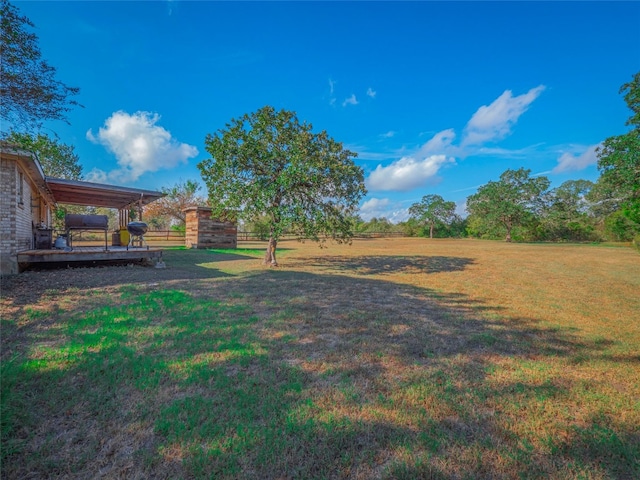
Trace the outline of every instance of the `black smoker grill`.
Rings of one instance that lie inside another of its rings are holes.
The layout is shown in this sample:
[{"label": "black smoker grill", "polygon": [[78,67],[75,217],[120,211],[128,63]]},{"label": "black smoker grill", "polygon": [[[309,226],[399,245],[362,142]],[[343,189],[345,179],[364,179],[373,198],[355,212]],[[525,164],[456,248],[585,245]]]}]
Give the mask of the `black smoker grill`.
[{"label": "black smoker grill", "polygon": [[140,243],[141,248],[144,243],[147,247],[148,251],[149,247],[145,240],[143,236],[147,233],[148,229],[148,225],[143,222],[131,222],[127,224],[127,230],[129,234],[129,242],[127,246],[127,251],[131,245],[132,248],[133,246],[134,239],[137,239]]},{"label": "black smoker grill", "polygon": [[92,215],[68,214],[65,217],[65,231],[67,240],[67,244],[70,249],[73,249],[71,231],[74,230],[82,231],[95,230],[100,230],[104,232],[105,240],[105,252],[108,248],[107,236],[108,226],[108,217],[105,215]]}]

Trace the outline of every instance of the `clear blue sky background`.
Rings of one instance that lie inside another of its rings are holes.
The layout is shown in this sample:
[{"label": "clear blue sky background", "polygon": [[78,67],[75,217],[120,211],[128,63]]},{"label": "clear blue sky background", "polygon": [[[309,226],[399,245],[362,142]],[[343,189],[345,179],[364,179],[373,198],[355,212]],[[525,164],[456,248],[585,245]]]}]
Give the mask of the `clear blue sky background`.
[{"label": "clear blue sky background", "polygon": [[360,209],[364,218],[385,216],[395,221],[406,219],[406,209],[425,194],[438,194],[464,208],[465,199],[480,185],[497,178],[504,170],[524,167],[550,178],[554,187],[569,179],[597,179],[595,147],[607,137],[625,132],[629,111],[618,89],[640,70],[640,2],[214,2],[156,1],[138,2],[15,2],[18,9],[35,23],[44,59],[57,68],[59,80],[81,89],[78,101],[85,106],[70,113],[70,127],[60,122],[46,124],[65,143],[74,145],[88,179],[114,184],[156,189],[187,180],[201,180],[196,164],[209,156],[204,148],[204,136],[225,127],[227,121],[267,105],[296,111],[300,119],[312,123],[316,131],[324,130],[358,155],[356,162],[364,168],[369,192]]}]

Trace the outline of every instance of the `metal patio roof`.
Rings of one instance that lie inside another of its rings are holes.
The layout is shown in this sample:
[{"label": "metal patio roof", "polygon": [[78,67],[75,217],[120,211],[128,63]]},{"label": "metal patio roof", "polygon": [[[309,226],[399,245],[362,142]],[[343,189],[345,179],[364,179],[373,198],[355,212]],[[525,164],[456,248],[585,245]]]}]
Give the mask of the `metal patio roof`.
[{"label": "metal patio roof", "polygon": [[140,205],[146,205],[164,196],[161,192],[134,188],[117,186],[74,180],[45,177],[45,181],[57,203],[122,209]]}]

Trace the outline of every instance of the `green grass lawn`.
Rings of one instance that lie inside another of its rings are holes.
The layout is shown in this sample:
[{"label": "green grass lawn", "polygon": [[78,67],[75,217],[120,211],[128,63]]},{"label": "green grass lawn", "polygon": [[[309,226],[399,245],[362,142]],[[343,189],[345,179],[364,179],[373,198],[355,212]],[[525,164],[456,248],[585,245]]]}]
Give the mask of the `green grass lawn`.
[{"label": "green grass lawn", "polygon": [[261,266],[262,251],[257,244],[233,251],[166,250],[166,270],[137,266],[26,273],[5,283],[2,296],[2,478],[382,478],[477,479],[481,478],[640,479],[640,256],[632,250],[590,246],[508,245],[492,242],[381,239],[320,250],[312,244],[284,243],[278,270]]}]

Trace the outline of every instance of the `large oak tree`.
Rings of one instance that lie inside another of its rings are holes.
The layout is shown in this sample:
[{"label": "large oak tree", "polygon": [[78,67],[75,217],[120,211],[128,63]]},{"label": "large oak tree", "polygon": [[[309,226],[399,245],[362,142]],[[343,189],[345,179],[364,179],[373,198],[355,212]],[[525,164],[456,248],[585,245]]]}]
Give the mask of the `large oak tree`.
[{"label": "large oak tree", "polygon": [[446,201],[439,195],[427,195],[422,197],[421,201],[411,205],[409,212],[410,218],[414,219],[420,224],[429,226],[429,237],[433,238],[434,227],[439,223],[444,224],[448,224],[456,218],[455,212],[456,204],[452,201]]},{"label": "large oak tree", "polygon": [[633,115],[625,123],[632,128],[627,133],[607,138],[597,152],[599,158],[598,167],[601,172],[600,182],[604,183],[611,191],[615,193],[622,206],[623,213],[636,224],[640,224],[640,71],[633,76],[632,80],[621,87],[620,93],[624,93],[624,98]]},{"label": "large oak tree", "polygon": [[17,145],[21,148],[35,154],[46,176],[75,180],[81,180],[83,177],[82,167],[79,162],[79,157],[75,152],[73,146],[67,145],[60,142],[58,140],[42,134],[34,135],[13,131],[6,137],[5,141],[10,144]]},{"label": "large oak tree", "polygon": [[355,153],[347,150],[324,131],[313,133],[311,124],[299,121],[295,112],[283,110],[277,112],[272,106],[265,106],[257,111],[232,120],[216,133],[207,135],[205,145],[211,157],[198,165],[208,189],[210,206],[218,216],[232,215],[247,221],[266,217],[269,222],[269,243],[264,262],[277,266],[276,249],[278,240],[285,231],[293,232],[300,239],[310,239],[323,243],[328,237],[340,242],[350,241],[352,234],[351,217],[355,214],[360,200],[365,193],[363,170],[354,163]]},{"label": "large oak tree", "polygon": [[545,209],[542,213],[536,237],[547,240],[577,240],[581,241],[598,239],[595,233],[595,225],[596,221],[591,214],[592,204],[589,200],[594,184],[587,180],[569,180],[547,193]]},{"label": "large oak tree", "polygon": [[0,7],[0,90],[0,117],[4,128],[9,126],[11,130],[30,130],[41,125],[45,120],[67,120],[67,114],[73,106],[79,105],[72,97],[80,93],[78,88],[68,86],[56,78],[56,69],[43,60],[38,44],[38,39],[35,33],[28,30],[35,25],[26,17],[21,15],[19,9],[6,0],[0,0]]},{"label": "large oak tree", "polygon": [[506,170],[500,177],[499,181],[491,181],[478,189],[477,193],[467,198],[467,209],[470,215],[474,217],[476,221],[482,222],[491,227],[501,226],[506,233],[505,240],[511,243],[513,227],[522,226],[535,217],[544,207],[545,194],[551,182],[545,177],[530,177],[531,170],[521,168],[517,170]]}]

